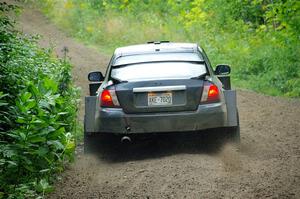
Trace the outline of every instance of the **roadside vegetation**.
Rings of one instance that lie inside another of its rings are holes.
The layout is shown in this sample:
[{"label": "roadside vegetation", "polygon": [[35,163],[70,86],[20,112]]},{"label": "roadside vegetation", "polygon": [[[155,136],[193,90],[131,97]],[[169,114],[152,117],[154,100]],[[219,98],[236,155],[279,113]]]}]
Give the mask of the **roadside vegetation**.
[{"label": "roadside vegetation", "polygon": [[37,4],[43,11],[47,15],[69,34],[110,54],[114,48],[125,45],[143,43],[147,41],[162,40],[196,42],[203,46],[214,65],[221,63],[229,63],[233,69],[233,82],[235,86],[254,90],[271,95],[280,95],[294,97],[300,97],[300,44],[299,40],[300,26],[300,2],[293,0],[212,0],[208,1],[200,0],[169,0],[165,1],[157,0],[67,0],[63,1],[57,0],[40,0]]},{"label": "roadside vegetation", "polygon": [[75,146],[74,139],[74,133],[76,130],[76,118],[78,93],[76,88],[73,86],[70,72],[72,67],[67,60],[58,60],[51,49],[43,49],[37,46],[38,36],[26,36],[21,32],[15,30],[13,20],[8,16],[13,16],[13,13],[20,9],[15,6],[0,2],[0,102],[0,198],[30,198],[43,197],[44,194],[52,190],[51,184],[56,178],[56,173],[63,171],[65,163],[72,160]]}]

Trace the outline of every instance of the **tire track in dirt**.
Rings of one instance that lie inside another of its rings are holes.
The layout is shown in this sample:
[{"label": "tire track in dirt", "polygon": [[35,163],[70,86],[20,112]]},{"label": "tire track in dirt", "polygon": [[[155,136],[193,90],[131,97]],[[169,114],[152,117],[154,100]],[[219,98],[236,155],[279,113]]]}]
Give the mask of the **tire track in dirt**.
[{"label": "tire track in dirt", "polygon": [[74,81],[77,86],[81,88],[81,96],[80,120],[83,120],[84,110],[84,96],[88,94],[88,82],[87,78],[88,72],[95,70],[101,70],[104,74],[109,57],[99,53],[97,50],[91,47],[87,47],[83,44],[68,36],[61,30],[59,29],[53,24],[44,16],[39,12],[33,9],[26,8],[22,14],[19,19],[19,29],[28,34],[33,35],[39,34],[42,37],[39,41],[40,46],[47,48],[53,48],[54,52],[57,56],[62,58],[64,57],[64,53],[63,49],[66,47],[68,49],[67,56],[71,61],[74,67],[72,73]]},{"label": "tire track in dirt", "polygon": [[[62,174],[62,178],[57,184],[55,192],[49,195],[49,198],[225,198],[300,198],[300,111],[300,101],[296,100],[266,96],[250,91],[238,90],[238,104],[240,115],[242,146],[238,152],[232,145],[221,145],[216,141],[217,137],[208,132],[200,134],[158,136],[152,140],[141,141],[125,149],[115,143],[116,147],[102,149],[97,156],[83,156],[82,152],[77,155],[76,161]],[[89,71],[100,70],[105,73],[105,68],[108,61],[108,57],[91,48],[84,45],[67,36],[40,13],[36,10],[27,8],[20,17],[20,28],[26,33],[43,35],[40,45],[44,47],[55,45],[55,52],[62,57],[61,49],[65,46],[70,50],[68,54],[74,67],[73,74],[75,83],[82,88],[82,100],[88,89],[87,75]],[[82,118],[84,108],[82,104],[80,114]]]}]

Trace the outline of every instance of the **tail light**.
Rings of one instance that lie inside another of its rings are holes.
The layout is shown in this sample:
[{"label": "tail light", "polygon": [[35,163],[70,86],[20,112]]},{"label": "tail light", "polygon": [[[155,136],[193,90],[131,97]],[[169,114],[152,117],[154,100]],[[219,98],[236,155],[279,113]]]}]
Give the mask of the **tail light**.
[{"label": "tail light", "polygon": [[218,102],[220,101],[220,97],[219,88],[215,85],[209,82],[205,82],[202,95],[201,99],[201,103],[209,103]]},{"label": "tail light", "polygon": [[100,102],[100,106],[103,107],[120,107],[120,106],[116,93],[114,89],[104,89],[102,93],[101,92]]}]

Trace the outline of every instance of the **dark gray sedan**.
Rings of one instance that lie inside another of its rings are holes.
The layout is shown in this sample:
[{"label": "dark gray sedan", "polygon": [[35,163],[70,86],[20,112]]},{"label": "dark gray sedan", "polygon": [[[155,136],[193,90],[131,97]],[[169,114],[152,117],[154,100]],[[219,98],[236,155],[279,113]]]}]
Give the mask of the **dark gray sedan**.
[{"label": "dark gray sedan", "polygon": [[85,120],[84,124],[86,148],[96,135],[107,134],[119,135],[122,140],[130,140],[131,135],[152,133],[196,131],[221,127],[237,141],[239,140],[239,121],[236,102],[236,91],[230,89],[230,67],[226,65],[218,65],[214,71],[204,51],[199,45],[191,43],[174,43],[163,41],[117,48],[114,53],[107,68],[105,76],[100,72],[91,72],[88,77],[91,82],[90,87],[90,95],[85,98]]}]

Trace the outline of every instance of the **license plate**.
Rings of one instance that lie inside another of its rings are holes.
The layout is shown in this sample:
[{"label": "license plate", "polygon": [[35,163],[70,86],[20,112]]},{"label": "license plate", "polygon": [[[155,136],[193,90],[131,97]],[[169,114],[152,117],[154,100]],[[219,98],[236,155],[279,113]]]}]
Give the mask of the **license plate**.
[{"label": "license plate", "polygon": [[167,106],[172,105],[172,93],[170,92],[165,92],[163,93],[148,93],[148,106]]}]

